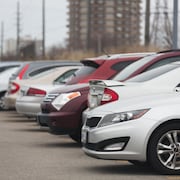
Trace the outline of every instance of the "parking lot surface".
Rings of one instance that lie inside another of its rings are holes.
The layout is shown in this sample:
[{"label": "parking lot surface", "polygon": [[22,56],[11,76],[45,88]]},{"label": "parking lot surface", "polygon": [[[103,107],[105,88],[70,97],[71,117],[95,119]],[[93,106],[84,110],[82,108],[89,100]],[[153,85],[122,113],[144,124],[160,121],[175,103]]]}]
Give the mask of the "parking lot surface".
[{"label": "parking lot surface", "polygon": [[134,166],[126,161],[109,161],[93,159],[85,155],[78,144],[77,144],[67,136],[56,136],[49,134],[47,128],[40,128],[33,119],[29,119],[23,116],[19,115],[14,111],[1,111],[0,114],[0,180],[26,180],[24,179],[33,180],[102,180],[137,180],[155,180],[180,180],[180,176],[165,176],[159,175],[152,170],[151,168]]}]

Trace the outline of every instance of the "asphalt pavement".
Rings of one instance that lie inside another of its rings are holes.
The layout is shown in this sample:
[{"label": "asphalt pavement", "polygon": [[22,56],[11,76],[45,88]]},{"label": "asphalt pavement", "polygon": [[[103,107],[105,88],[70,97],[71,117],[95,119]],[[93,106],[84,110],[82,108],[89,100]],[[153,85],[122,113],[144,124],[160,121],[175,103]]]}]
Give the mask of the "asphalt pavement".
[{"label": "asphalt pavement", "polygon": [[40,128],[37,124],[34,119],[29,119],[16,113],[15,111],[1,111],[0,114],[0,180],[137,180],[180,180],[180,176],[163,176],[156,173],[151,168],[134,166],[126,161],[100,160],[86,156],[79,145],[67,136],[57,136],[49,134],[47,128]]}]

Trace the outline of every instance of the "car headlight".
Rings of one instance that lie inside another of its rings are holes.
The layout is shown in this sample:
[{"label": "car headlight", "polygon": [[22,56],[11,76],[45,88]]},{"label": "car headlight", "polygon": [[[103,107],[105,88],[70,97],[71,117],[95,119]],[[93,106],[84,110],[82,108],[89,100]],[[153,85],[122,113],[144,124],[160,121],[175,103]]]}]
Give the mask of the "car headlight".
[{"label": "car headlight", "polygon": [[136,110],[124,112],[119,113],[109,114],[103,117],[103,118],[100,122],[98,126],[99,127],[101,127],[114,124],[127,121],[137,119],[143,116],[149,109],[144,109],[140,110]]},{"label": "car headlight", "polygon": [[72,92],[70,93],[65,93],[61,94],[55,98],[53,102],[52,103],[53,107],[57,109],[59,111],[62,107],[64,105],[71,100],[82,95],[81,94],[80,92]]}]

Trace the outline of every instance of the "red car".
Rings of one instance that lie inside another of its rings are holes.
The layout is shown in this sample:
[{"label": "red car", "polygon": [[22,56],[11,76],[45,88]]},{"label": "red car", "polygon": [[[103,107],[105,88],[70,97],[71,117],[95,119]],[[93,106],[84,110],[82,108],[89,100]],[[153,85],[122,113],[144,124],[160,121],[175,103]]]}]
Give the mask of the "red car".
[{"label": "red car", "polygon": [[[114,55],[110,57],[104,58],[102,60],[102,57],[93,59],[88,59],[81,61],[85,66],[79,70],[75,72],[74,78],[66,84],[68,85],[53,91],[46,96],[43,103],[41,105],[42,112],[37,115],[37,119],[40,125],[48,125],[51,133],[56,134],[69,134],[71,138],[76,141],[80,141],[80,134],[82,123],[82,113],[87,107],[87,96],[89,91],[89,87],[88,83],[90,79],[111,79],[118,73],[128,65],[137,60],[148,55],[146,54],[128,54],[124,55]],[[60,105],[59,102],[63,102]]]}]

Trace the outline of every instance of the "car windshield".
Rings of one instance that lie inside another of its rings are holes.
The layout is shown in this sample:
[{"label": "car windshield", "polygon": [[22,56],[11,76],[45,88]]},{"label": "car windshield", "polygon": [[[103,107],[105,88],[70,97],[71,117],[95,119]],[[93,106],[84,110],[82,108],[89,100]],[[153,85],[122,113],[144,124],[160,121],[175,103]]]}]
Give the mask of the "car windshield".
[{"label": "car windshield", "polygon": [[159,76],[168,72],[172,70],[180,67],[178,64],[169,64],[167,65],[166,65],[153,69],[138,75],[132,78],[131,78],[125,82],[144,82],[150,80]]},{"label": "car windshield", "polygon": [[125,68],[113,78],[113,80],[122,81],[129,77],[130,75],[141,67],[148,63],[149,62],[155,57],[158,55],[156,54],[148,56],[147,56],[131,64]]}]

